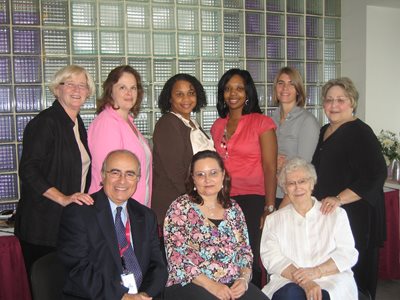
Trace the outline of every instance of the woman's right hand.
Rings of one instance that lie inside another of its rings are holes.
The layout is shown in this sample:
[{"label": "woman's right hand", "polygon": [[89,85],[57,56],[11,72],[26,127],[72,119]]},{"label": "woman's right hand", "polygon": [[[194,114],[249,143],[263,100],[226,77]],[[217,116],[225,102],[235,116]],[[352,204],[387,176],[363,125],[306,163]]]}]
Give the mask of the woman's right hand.
[{"label": "woman's right hand", "polygon": [[309,281],[305,283],[300,285],[302,287],[306,294],[307,300],[322,300],[322,292],[321,288],[318,284],[313,281]]},{"label": "woman's right hand", "polygon": [[207,286],[207,290],[216,297],[221,300],[228,300],[235,299],[233,294],[231,290],[227,285],[223,284],[214,281]]},{"label": "woman's right hand", "polygon": [[69,196],[65,196],[63,200],[63,204],[62,204],[64,207],[72,203],[77,203],[78,205],[82,205],[84,204],[89,205],[93,205],[94,203],[94,201],[90,195],[85,193],[81,193],[77,192],[79,193],[75,193]]},{"label": "woman's right hand", "polygon": [[286,160],[286,155],[282,154],[278,154],[277,159],[277,173],[279,173]]}]

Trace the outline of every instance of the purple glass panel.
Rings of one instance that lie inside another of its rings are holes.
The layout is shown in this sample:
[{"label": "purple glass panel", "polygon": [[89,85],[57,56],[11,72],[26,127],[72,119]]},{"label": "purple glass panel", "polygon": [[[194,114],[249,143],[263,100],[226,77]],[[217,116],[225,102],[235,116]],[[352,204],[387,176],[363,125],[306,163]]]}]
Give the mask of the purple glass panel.
[{"label": "purple glass panel", "polygon": [[9,28],[0,28],[0,53],[10,53],[10,37]]},{"label": "purple glass panel", "polygon": [[17,137],[18,142],[23,140],[23,133],[26,126],[29,122],[31,120],[36,116],[34,115],[17,115],[16,118]]},{"label": "purple glass panel", "polygon": [[13,116],[8,115],[7,115],[0,116],[0,142],[13,142],[15,138],[14,133],[14,127]]},{"label": "purple glass panel", "polygon": [[40,111],[41,109],[41,105],[40,103],[42,94],[42,90],[41,86],[19,86],[15,88],[16,107],[16,111],[19,112],[23,112]]},{"label": "purple glass panel", "polygon": [[300,41],[295,39],[287,39],[287,58],[290,59],[300,59],[301,57],[301,50],[303,49],[300,49]]},{"label": "purple glass panel", "polygon": [[262,15],[259,13],[246,13],[246,32],[249,33],[262,33]]},{"label": "purple glass panel", "polygon": [[246,51],[247,57],[252,58],[261,58],[264,56],[263,45],[263,39],[259,37],[249,36],[247,37],[246,38]]},{"label": "purple glass panel", "polygon": [[321,19],[320,18],[307,16],[306,21],[306,33],[307,37],[318,37],[320,36],[319,31],[320,33],[320,23]]},{"label": "purple glass panel", "polygon": [[275,80],[274,79],[280,68],[281,68],[286,64],[282,61],[269,61],[267,65],[267,82],[271,83]]},{"label": "purple glass panel", "polygon": [[318,63],[313,63],[309,62],[311,63],[307,63],[306,67],[307,71],[307,77],[306,81],[307,83],[310,82],[314,83],[318,82],[319,78],[318,69]]},{"label": "purple glass panel", "polygon": [[268,38],[267,41],[267,58],[277,59],[281,59],[285,57],[282,57],[282,39],[280,38]]},{"label": "purple glass panel", "polygon": [[18,28],[13,30],[13,39],[14,53],[19,54],[40,54],[41,50],[40,41],[40,33],[39,29],[22,29]]},{"label": "purple glass panel", "polygon": [[6,57],[0,57],[0,83],[10,83],[11,81],[11,67],[10,58]]},{"label": "purple glass panel", "polygon": [[264,79],[263,72],[263,68],[264,70],[263,64],[261,61],[247,60],[246,67],[246,68],[252,76],[254,82],[262,82]]},{"label": "purple glass panel", "polygon": [[41,62],[40,57],[14,57],[14,67],[15,83],[39,83],[41,79]]},{"label": "purple glass panel", "polygon": [[11,87],[9,86],[0,86],[0,112],[11,112],[11,104],[12,94]]},{"label": "purple glass panel", "polygon": [[9,24],[9,0],[0,0],[0,24]]},{"label": "purple glass panel", "polygon": [[307,60],[315,60],[320,59],[319,43],[321,43],[317,40],[313,40],[307,39],[306,44],[306,52]]},{"label": "purple glass panel", "polygon": [[270,35],[283,35],[284,30],[284,26],[282,26],[282,24],[281,20],[282,16],[281,15],[273,14],[268,14],[267,17],[267,24],[266,22],[267,28],[267,34]]},{"label": "purple glass panel", "polygon": [[247,9],[262,10],[263,8],[263,0],[246,0],[245,3],[246,10]]},{"label": "purple glass panel", "polygon": [[0,171],[16,171],[16,160],[15,145],[9,144],[3,144],[5,145],[0,145]]},{"label": "purple glass panel", "polygon": [[290,36],[301,36],[301,26],[302,28],[301,20],[300,16],[287,15],[287,35]]},{"label": "purple glass panel", "polygon": [[39,25],[40,23],[39,5],[39,1],[19,0],[13,0],[12,3],[12,9],[13,13],[12,16],[13,20],[13,24],[29,25]]},{"label": "purple glass panel", "polygon": [[18,197],[17,187],[18,183],[17,175],[15,174],[1,174],[0,177],[0,200],[15,199],[19,198]]}]

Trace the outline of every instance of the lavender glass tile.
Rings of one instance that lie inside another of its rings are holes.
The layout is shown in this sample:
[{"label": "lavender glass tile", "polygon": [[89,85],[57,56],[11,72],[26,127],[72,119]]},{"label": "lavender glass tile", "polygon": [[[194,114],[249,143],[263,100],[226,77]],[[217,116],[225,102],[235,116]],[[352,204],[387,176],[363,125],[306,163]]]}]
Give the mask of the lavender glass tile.
[{"label": "lavender glass tile", "polygon": [[16,112],[26,112],[41,111],[41,104],[40,102],[42,97],[42,86],[17,86],[15,89],[16,108]]},{"label": "lavender glass tile", "polygon": [[0,142],[13,142],[15,138],[14,131],[14,117],[9,115],[4,115],[0,116]]},{"label": "lavender glass tile", "polygon": [[273,82],[275,77],[279,70],[280,69],[285,66],[285,62],[283,61],[268,61],[267,66],[267,81],[268,83],[272,83]]},{"label": "lavender glass tile", "polygon": [[307,60],[322,60],[322,45],[320,40],[311,39],[307,39],[306,44],[306,56]]},{"label": "lavender glass tile", "polygon": [[16,156],[15,145],[13,144],[2,144],[4,145],[0,145],[0,172],[3,171],[8,172],[17,170],[16,163]]},{"label": "lavender glass tile", "polygon": [[287,41],[287,59],[290,60],[295,60],[304,59],[304,41],[300,39],[292,39],[288,38]]},{"label": "lavender glass tile", "polygon": [[307,37],[322,37],[322,18],[316,17],[307,16],[306,19],[306,33]]},{"label": "lavender glass tile", "polygon": [[2,54],[6,54],[10,53],[10,33],[9,28],[5,27],[0,27],[0,53]]},{"label": "lavender glass tile", "polygon": [[0,112],[11,112],[12,108],[11,104],[12,98],[12,91],[11,86],[0,86]]},{"label": "lavender glass tile", "polygon": [[9,24],[9,5],[10,1],[8,0],[0,0],[0,24]]},{"label": "lavender glass tile", "polygon": [[268,11],[273,11],[280,12],[284,11],[284,1],[282,0],[267,0],[266,3],[267,12]]},{"label": "lavender glass tile", "polygon": [[310,62],[306,64],[306,72],[307,76],[306,81],[308,84],[309,82],[314,83],[318,82],[322,77],[320,73],[320,67],[319,63]]},{"label": "lavender glass tile", "polygon": [[0,57],[0,83],[11,83],[11,67],[10,58],[8,57]]},{"label": "lavender glass tile", "polygon": [[69,18],[68,16],[69,12],[68,7],[68,1],[41,0],[42,8],[41,7],[42,15],[42,21],[43,25],[47,26],[49,25],[68,26],[69,22]]},{"label": "lavender glass tile", "polygon": [[259,10],[263,10],[264,8],[264,0],[246,0],[245,3],[245,7],[246,9]]},{"label": "lavender glass tile", "polygon": [[17,199],[18,197],[18,181],[17,174],[0,174],[0,200],[6,200]]},{"label": "lavender glass tile", "polygon": [[246,15],[246,32],[252,34],[262,34],[263,32],[263,23],[264,25],[263,18],[263,14],[259,13],[251,12],[247,12]]},{"label": "lavender glass tile", "polygon": [[17,139],[17,141],[21,142],[23,139],[23,133],[26,126],[36,115],[27,115],[23,114],[25,115],[17,115],[16,118]]},{"label": "lavender glass tile", "polygon": [[282,38],[272,38],[268,37],[267,40],[267,58],[274,59],[284,59],[284,39]]},{"label": "lavender glass tile", "polygon": [[38,25],[40,24],[39,1],[35,0],[12,0],[12,17],[14,25]]},{"label": "lavender glass tile", "polygon": [[253,36],[247,36],[246,39],[246,56],[250,58],[263,58],[265,54],[264,53],[264,39],[263,37]]},{"label": "lavender glass tile", "polygon": [[301,16],[293,15],[287,15],[287,35],[290,36],[303,36],[303,19]]},{"label": "lavender glass tile", "polygon": [[13,52],[16,54],[40,54],[41,50],[40,37],[40,33],[39,29],[14,28],[13,31]]},{"label": "lavender glass tile", "polygon": [[14,74],[16,83],[40,83],[41,79],[41,57],[33,57],[25,56],[23,57],[14,57]]},{"label": "lavender glass tile", "polygon": [[252,76],[255,83],[256,82],[264,82],[265,80],[264,72],[265,68],[264,61],[256,60],[247,60],[246,67],[246,68]]},{"label": "lavender glass tile", "polygon": [[276,14],[267,14],[266,30],[268,35],[284,35],[285,30],[284,21],[284,15]]}]

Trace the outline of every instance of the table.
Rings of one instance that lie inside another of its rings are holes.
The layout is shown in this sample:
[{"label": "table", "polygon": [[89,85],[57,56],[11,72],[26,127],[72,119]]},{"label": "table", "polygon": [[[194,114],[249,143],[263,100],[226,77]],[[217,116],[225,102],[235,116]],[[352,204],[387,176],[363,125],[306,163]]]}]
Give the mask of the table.
[{"label": "table", "polygon": [[396,189],[391,191],[385,192],[386,223],[387,229],[387,239],[384,244],[384,247],[380,249],[379,266],[379,278],[384,279],[400,279],[400,227],[399,216],[400,212],[399,207],[399,190]]},{"label": "table", "polygon": [[0,236],[0,299],[5,300],[31,300],[30,290],[24,262],[20,245],[18,239],[14,236]]}]

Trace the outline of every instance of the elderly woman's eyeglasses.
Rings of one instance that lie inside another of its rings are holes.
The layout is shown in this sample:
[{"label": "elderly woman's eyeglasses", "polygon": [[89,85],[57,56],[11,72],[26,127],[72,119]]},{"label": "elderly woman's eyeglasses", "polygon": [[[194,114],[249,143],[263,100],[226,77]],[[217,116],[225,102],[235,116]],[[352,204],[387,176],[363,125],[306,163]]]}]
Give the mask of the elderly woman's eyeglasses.
[{"label": "elderly woman's eyeglasses", "polygon": [[210,178],[212,179],[218,177],[222,170],[218,169],[212,169],[208,171],[201,171],[193,172],[193,177],[198,180],[205,180],[206,178]]},{"label": "elderly woman's eyeglasses", "polygon": [[337,105],[342,105],[346,103],[347,99],[348,100],[350,99],[343,97],[334,98],[328,97],[329,98],[325,98],[323,102],[325,106],[326,105],[333,105],[336,100]]},{"label": "elderly woman's eyeglasses", "polygon": [[287,181],[286,183],[286,187],[289,188],[293,188],[297,186],[302,186],[306,185],[311,178],[310,177],[308,178],[303,178],[296,181]]},{"label": "elderly woman's eyeglasses", "polygon": [[89,88],[87,84],[77,84],[70,82],[60,82],[60,85],[62,85],[67,88],[71,90],[74,90],[78,88],[81,91],[88,91]]},{"label": "elderly woman's eyeglasses", "polygon": [[141,177],[133,171],[126,171],[125,173],[120,170],[116,169],[113,169],[105,172],[108,174],[109,174],[110,178],[116,179],[120,179],[123,175],[124,176],[126,180],[133,181],[137,180]]}]

